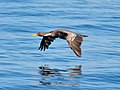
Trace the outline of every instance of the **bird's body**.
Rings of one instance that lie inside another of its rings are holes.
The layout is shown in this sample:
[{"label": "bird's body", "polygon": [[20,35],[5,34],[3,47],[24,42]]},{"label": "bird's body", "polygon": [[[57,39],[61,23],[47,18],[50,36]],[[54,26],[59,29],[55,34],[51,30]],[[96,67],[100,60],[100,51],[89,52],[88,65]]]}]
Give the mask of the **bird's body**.
[{"label": "bird's body", "polygon": [[51,43],[52,42],[57,38],[63,39],[67,41],[70,47],[74,52],[76,55],[80,57],[81,55],[81,50],[80,46],[83,40],[83,37],[87,37],[88,36],[84,35],[77,34],[71,31],[62,29],[58,29],[53,31],[47,32],[38,32],[37,34],[33,34],[33,36],[39,36],[43,37],[43,38],[40,44],[39,50],[42,50],[40,51],[44,50],[45,52],[45,49],[49,49],[48,48]]}]

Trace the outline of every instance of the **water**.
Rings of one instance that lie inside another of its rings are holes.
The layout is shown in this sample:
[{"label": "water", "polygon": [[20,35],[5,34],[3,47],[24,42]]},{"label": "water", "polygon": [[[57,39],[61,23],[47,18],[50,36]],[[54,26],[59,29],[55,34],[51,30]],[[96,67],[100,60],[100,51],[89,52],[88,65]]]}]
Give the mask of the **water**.
[{"label": "water", "polygon": [[[42,89],[49,90],[61,90],[65,89],[70,90],[120,90],[120,29],[120,0],[11,0],[0,0],[0,90],[44,90]],[[78,33],[84,34],[89,36],[88,38],[84,38],[84,41],[82,45],[82,57],[80,58],[76,57],[72,51],[68,46],[66,41],[59,39],[53,42],[49,49],[44,52],[38,51],[39,43],[41,39],[40,37],[33,37],[30,35],[39,31],[50,31],[56,28],[62,28],[71,30]],[[50,68],[54,68],[66,70],[75,67],[75,65],[82,65],[82,74],[72,75],[68,70],[67,72],[63,71],[58,72],[58,74],[47,75],[43,75],[39,73],[39,66],[43,66],[46,65]]]}]

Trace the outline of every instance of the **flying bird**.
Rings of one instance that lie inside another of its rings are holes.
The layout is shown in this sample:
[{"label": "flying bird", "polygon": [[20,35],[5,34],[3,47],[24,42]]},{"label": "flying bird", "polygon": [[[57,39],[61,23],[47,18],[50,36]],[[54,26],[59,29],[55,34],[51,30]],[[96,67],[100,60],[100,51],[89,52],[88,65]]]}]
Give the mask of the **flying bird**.
[{"label": "flying bird", "polygon": [[47,48],[48,50],[48,48],[51,43],[52,42],[57,38],[63,39],[67,41],[69,46],[74,52],[78,57],[81,57],[81,48],[80,47],[83,40],[83,37],[89,37],[87,35],[83,35],[75,33],[71,31],[62,29],[56,29],[56,30],[48,32],[39,32],[35,34],[32,34],[32,36],[38,36],[43,37],[42,41],[40,43],[40,47],[37,49],[39,50],[43,51],[41,50],[45,51]]}]

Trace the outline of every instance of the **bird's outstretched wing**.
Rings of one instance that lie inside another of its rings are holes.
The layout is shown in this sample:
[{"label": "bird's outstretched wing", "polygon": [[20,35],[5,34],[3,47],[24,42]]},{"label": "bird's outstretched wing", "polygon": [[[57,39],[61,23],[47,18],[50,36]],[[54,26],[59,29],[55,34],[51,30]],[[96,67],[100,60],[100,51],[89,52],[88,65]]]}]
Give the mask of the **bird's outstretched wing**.
[{"label": "bird's outstretched wing", "polygon": [[70,47],[78,57],[81,57],[81,50],[80,46],[83,40],[82,36],[78,35],[77,35],[74,40],[69,40],[71,39],[67,40],[67,41]]},{"label": "bird's outstretched wing", "polygon": [[40,44],[40,47],[37,49],[42,51],[43,49],[45,52],[46,48],[47,50],[48,48],[51,43],[52,42],[56,39],[55,38],[54,36],[43,36],[43,38]]}]

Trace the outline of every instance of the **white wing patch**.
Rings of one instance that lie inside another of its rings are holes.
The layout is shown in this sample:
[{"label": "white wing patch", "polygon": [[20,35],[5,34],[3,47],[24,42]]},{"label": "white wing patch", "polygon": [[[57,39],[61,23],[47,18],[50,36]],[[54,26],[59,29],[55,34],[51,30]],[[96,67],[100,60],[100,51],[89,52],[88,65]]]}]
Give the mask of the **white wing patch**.
[{"label": "white wing patch", "polygon": [[50,36],[52,34],[50,33],[46,34],[43,36]]}]

